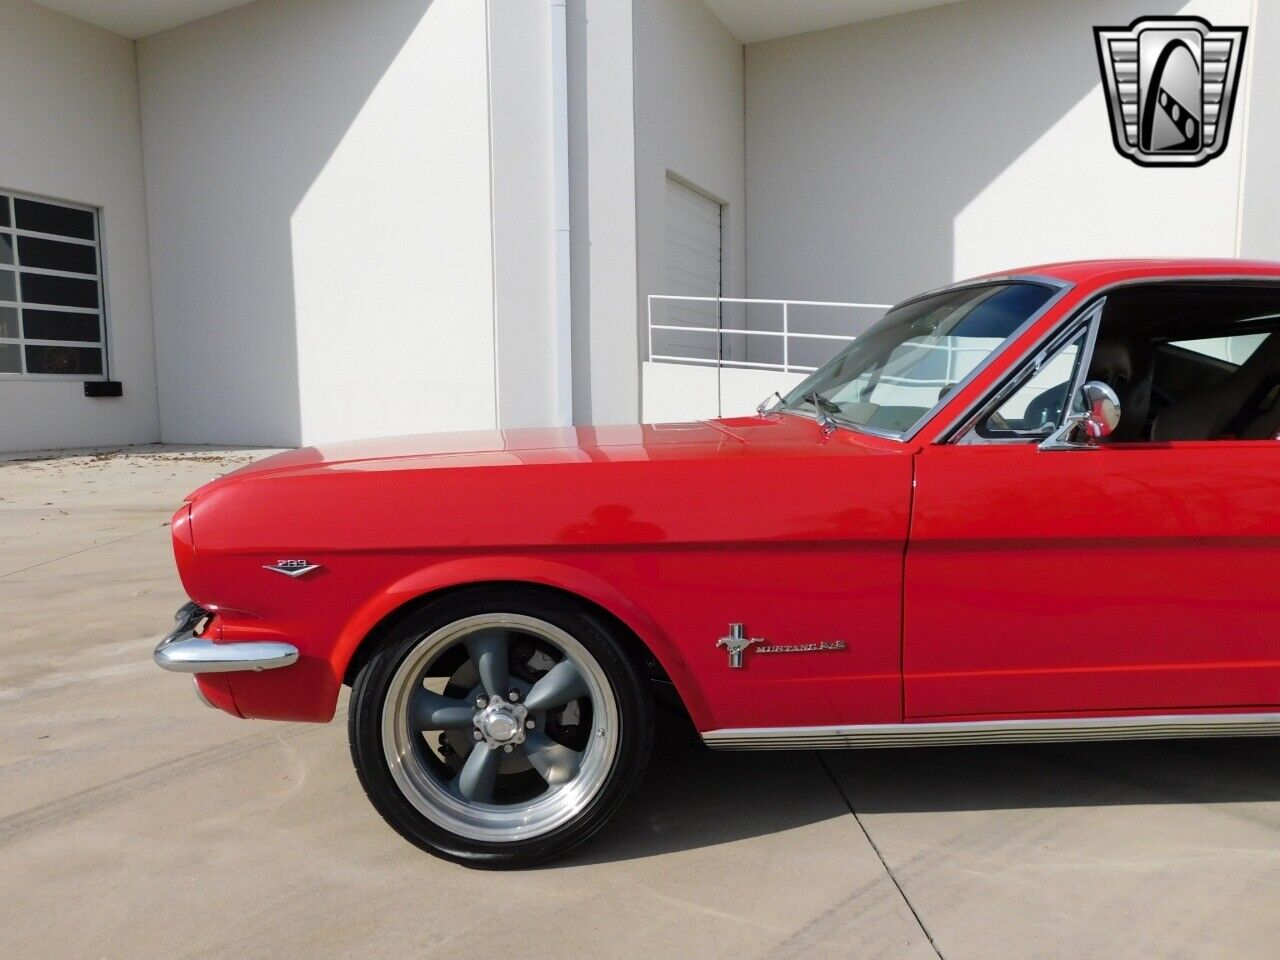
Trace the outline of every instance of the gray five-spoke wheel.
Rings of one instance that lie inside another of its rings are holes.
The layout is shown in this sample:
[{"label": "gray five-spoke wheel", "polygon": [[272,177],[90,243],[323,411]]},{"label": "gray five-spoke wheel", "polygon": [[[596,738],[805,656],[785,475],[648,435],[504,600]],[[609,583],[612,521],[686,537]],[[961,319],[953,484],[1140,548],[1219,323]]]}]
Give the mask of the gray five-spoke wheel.
[{"label": "gray five-spoke wheel", "polygon": [[382,743],[389,771],[405,798],[426,818],[453,834],[477,841],[518,841],[538,837],[566,824],[585,809],[607,781],[619,744],[619,706],[608,677],[594,656],[568,632],[540,618],[516,613],[488,613],[459,619],[419,639],[391,677],[381,714]]}]

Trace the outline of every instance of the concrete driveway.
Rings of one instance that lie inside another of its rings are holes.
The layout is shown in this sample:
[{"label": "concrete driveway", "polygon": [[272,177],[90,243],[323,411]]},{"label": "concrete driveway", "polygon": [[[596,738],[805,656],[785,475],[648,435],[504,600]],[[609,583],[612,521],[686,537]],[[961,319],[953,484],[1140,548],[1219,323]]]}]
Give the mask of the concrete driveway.
[{"label": "concrete driveway", "polygon": [[145,448],[127,454],[0,462],[0,958],[492,958],[726,957],[971,958],[1274,958],[1280,948],[1280,746],[1269,740],[832,753],[712,754],[672,717],[664,720],[653,765],[641,792],[603,835],[567,862],[524,873],[479,873],[434,860],[402,841],[368,807],[351,768],[342,721],[324,727],[239,721],[200,706],[188,680],[153,668],[150,650],[184,596],[173,572],[165,523],[185,492],[258,454]]}]

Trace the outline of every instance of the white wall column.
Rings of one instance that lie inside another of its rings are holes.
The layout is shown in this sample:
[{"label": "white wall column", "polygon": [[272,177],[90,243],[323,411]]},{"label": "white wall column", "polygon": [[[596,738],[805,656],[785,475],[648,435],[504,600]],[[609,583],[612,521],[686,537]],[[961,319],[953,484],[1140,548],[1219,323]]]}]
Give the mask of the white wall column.
[{"label": "white wall column", "polygon": [[551,0],[488,0],[490,149],[493,200],[494,298],[499,425],[505,427],[542,426],[571,423],[571,332],[569,328],[567,156],[558,132],[567,134],[557,97],[557,43],[563,60],[564,31],[563,8]]},{"label": "white wall column", "polygon": [[567,0],[570,157],[569,161],[574,365],[574,420],[579,423],[636,423],[639,415],[639,338],[635,319],[638,294],[636,271],[636,175],[633,49],[633,0]]}]

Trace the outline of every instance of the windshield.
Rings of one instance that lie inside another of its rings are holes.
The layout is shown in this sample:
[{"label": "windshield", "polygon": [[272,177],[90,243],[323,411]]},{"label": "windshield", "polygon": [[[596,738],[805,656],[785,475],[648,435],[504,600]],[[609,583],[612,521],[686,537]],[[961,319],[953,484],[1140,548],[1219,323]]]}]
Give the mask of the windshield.
[{"label": "windshield", "polygon": [[838,355],[789,393],[778,408],[828,415],[838,423],[893,434],[905,434],[934,408],[936,404],[1042,307],[1055,291],[1051,286],[1026,282],[1001,282],[950,290],[915,300],[894,309]]}]

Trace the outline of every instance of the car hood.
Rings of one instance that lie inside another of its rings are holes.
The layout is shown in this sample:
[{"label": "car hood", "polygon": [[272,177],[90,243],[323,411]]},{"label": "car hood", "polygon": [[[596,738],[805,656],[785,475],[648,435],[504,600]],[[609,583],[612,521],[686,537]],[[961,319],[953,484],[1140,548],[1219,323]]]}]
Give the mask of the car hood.
[{"label": "car hood", "polygon": [[779,415],[667,425],[511,431],[398,438],[304,449],[270,457],[209,484],[194,495],[189,514],[194,548],[204,556],[250,557],[248,570],[273,558],[304,557],[316,564],[350,551],[369,555],[430,552],[436,558],[482,552],[654,543],[696,545],[860,538],[896,543],[910,494],[911,453],[903,445],[842,430],[828,434],[813,419]]},{"label": "car hood", "polygon": [[[691,459],[810,451],[824,436],[816,423],[804,417],[776,415],[678,423],[594,427],[532,428],[411,435],[317,445],[273,455],[229,473],[189,495],[192,501],[218,488],[246,480],[320,472],[400,470],[542,464]],[[856,445],[856,435],[841,431]]]}]

